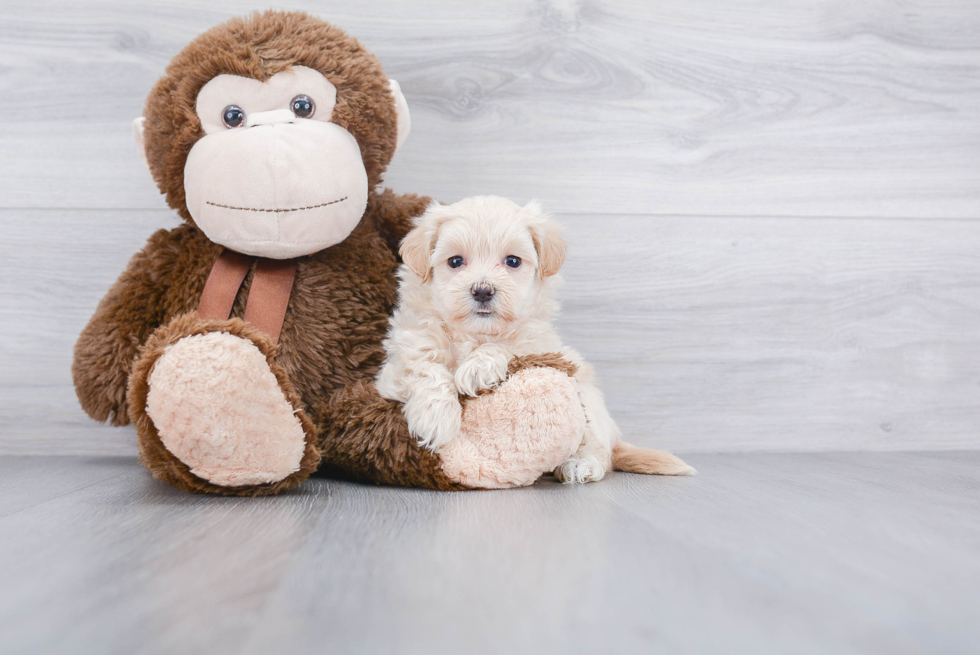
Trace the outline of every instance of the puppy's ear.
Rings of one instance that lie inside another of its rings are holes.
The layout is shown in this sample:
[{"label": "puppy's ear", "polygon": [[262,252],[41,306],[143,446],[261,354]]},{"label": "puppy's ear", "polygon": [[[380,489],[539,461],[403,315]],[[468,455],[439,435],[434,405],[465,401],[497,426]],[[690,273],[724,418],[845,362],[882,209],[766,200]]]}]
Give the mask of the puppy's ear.
[{"label": "puppy's ear", "polygon": [[403,261],[408,268],[421,278],[423,283],[429,281],[432,277],[431,255],[436,242],[440,222],[437,212],[442,206],[434,202],[424,213],[416,219],[414,228],[404,238],[399,249],[399,253]]},{"label": "puppy's ear", "polygon": [[537,201],[532,201],[525,206],[524,210],[534,215],[536,219],[532,222],[530,229],[533,242],[537,253],[539,272],[542,279],[557,274],[565,261],[567,246],[561,235],[562,228],[546,215]]},{"label": "puppy's ear", "polygon": [[422,278],[423,283],[427,282],[431,277],[432,268],[430,259],[431,253],[431,242],[428,235],[428,230],[421,226],[415,228],[407,234],[400,246],[399,253],[406,266],[417,275]]}]

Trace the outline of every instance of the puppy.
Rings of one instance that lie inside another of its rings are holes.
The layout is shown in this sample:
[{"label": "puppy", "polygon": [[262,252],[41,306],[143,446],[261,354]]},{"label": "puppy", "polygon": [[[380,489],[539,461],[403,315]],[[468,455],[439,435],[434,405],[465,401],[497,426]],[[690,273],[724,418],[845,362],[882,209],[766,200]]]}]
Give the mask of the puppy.
[{"label": "puppy", "polygon": [[460,395],[474,396],[482,389],[492,389],[507,377],[508,362],[515,356],[556,352],[579,367],[575,377],[586,418],[586,427],[579,450],[553,473],[565,483],[582,483],[601,480],[611,468],[640,473],[678,475],[693,474],[695,470],[669,453],[631,446],[621,441],[619,429],[608,412],[592,368],[577,352],[563,345],[551,322],[559,307],[553,296],[567,248],[558,228],[534,201],[523,208],[500,197],[484,196],[465,199],[451,206],[431,205],[404,240],[399,251],[405,264],[399,268],[400,296],[384,346],[388,357],[375,382],[381,396],[402,402],[410,433],[423,445],[434,451],[457,436],[461,428]]}]

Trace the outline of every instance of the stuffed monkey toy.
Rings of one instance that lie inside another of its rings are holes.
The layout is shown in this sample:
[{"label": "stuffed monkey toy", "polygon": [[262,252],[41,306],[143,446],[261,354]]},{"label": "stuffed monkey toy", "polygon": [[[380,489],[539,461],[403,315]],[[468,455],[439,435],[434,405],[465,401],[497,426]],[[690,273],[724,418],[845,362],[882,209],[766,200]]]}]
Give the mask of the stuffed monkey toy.
[{"label": "stuffed monkey toy", "polygon": [[184,221],[179,227],[154,233],[101,302],[74,349],[73,378],[80,404],[92,418],[117,425],[136,424],[141,461],[155,477],[188,491],[236,495],[266,495],[296,486],[314,472],[375,483],[449,490],[527,485],[574,453],[585,422],[568,363],[551,354],[512,361],[509,378],[491,393],[466,401],[462,433],[451,448],[431,453],[410,437],[399,404],[379,397],[372,381],[383,361],[382,341],[395,300],[398,244],[431,200],[378,189],[386,167],[410,128],[407,104],[397,84],[386,77],[377,59],[341,30],[303,13],[268,12],[226,22],[201,35],[177,55],[151,92],[135,130],[141,153],[166,201]]}]

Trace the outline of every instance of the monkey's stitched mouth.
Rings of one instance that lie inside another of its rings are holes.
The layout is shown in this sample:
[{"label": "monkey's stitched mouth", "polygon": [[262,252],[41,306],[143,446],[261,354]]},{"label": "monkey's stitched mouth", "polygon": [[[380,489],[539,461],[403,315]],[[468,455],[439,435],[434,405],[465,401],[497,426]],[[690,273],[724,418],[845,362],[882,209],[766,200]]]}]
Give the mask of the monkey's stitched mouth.
[{"label": "monkey's stitched mouth", "polygon": [[349,199],[345,196],[343,198],[321,204],[304,207],[277,209],[251,208],[247,207],[238,207],[220,204],[209,201],[205,201],[207,205],[234,210],[243,211],[279,213],[301,211],[323,207],[339,203]]}]

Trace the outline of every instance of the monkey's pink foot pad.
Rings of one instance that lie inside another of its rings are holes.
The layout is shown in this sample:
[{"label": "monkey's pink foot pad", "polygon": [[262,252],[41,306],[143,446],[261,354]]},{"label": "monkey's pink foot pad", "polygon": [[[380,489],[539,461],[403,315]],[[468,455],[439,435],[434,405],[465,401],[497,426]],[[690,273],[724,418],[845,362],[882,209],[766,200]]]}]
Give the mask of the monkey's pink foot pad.
[{"label": "monkey's pink foot pad", "polygon": [[574,380],[561,371],[545,367],[521,369],[491,393],[467,400],[464,408],[461,434],[437,451],[443,461],[443,469],[450,478],[474,488],[507,488],[531,485],[543,474],[551,472],[576,451],[582,440],[586,420]]},{"label": "monkey's pink foot pad", "polygon": [[305,447],[305,435],[302,425],[260,350],[249,341],[222,331],[186,337],[167,347],[150,374],[147,411],[167,449],[189,467],[193,474],[216,485],[228,487],[276,482],[299,470]]}]

